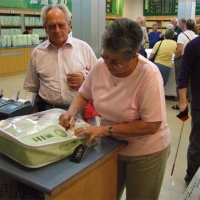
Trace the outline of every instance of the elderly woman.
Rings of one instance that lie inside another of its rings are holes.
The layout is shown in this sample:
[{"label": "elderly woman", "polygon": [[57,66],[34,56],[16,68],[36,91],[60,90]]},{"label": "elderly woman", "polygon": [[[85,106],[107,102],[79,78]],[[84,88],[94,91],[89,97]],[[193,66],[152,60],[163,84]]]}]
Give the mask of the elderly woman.
[{"label": "elderly woman", "polygon": [[169,77],[172,66],[172,59],[177,47],[177,43],[173,40],[172,40],[174,36],[174,30],[170,29],[167,29],[164,35],[164,40],[156,43],[149,57],[150,60],[154,55],[158,48],[157,56],[154,62],[156,64],[160,71],[163,78],[164,84],[165,86],[167,82]]},{"label": "elderly woman", "polygon": [[[102,36],[102,51],[101,58],[96,63],[89,73],[87,77],[70,106],[69,110],[59,118],[61,124],[67,127],[69,124],[69,120],[72,115],[74,108],[77,108],[77,113],[81,111],[86,106],[90,100],[93,100],[95,108],[101,116],[101,126],[92,126],[85,128],[81,128],[75,131],[75,136],[89,135],[88,144],[95,138],[100,137],[110,136],[120,140],[127,140],[127,145],[119,152],[118,167],[118,179],[117,198],[120,199],[125,186],[126,188],[126,199],[158,199],[165,170],[167,160],[170,150],[170,131],[166,121],[166,116],[165,99],[163,87],[163,80],[157,67],[147,59],[137,53],[140,49],[142,39],[142,31],[139,25],[130,19],[121,18],[114,21],[107,29]],[[70,127],[74,126],[73,122]]]}]

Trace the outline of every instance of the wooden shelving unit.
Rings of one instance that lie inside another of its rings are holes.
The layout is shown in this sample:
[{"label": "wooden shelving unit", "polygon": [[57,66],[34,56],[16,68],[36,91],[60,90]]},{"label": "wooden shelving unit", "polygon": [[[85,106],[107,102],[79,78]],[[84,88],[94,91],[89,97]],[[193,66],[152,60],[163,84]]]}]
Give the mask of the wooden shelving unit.
[{"label": "wooden shelving unit", "polygon": [[155,23],[157,23],[160,31],[164,33],[166,31],[166,27],[169,23],[170,25],[171,18],[173,18],[176,16],[149,16],[145,18],[145,25],[147,29],[147,31],[149,34],[152,30],[152,25]]},{"label": "wooden shelving unit", "polygon": [[115,20],[122,17],[122,16],[117,15],[107,14],[106,17],[106,27],[107,27]]},{"label": "wooden shelving unit", "polygon": [[[39,34],[34,31],[36,30],[34,29],[39,29],[43,30],[44,29],[41,23],[35,24],[29,24],[25,23],[25,18],[30,17],[32,17],[34,21],[39,22],[40,14],[40,10],[23,9],[13,8],[4,8],[0,7],[0,35],[8,35],[10,38],[13,34],[14,35],[22,34],[25,29],[25,26],[29,26],[30,25],[33,29],[33,33]],[[27,68],[31,53],[31,52],[34,48],[34,46],[23,46],[19,47],[12,47],[0,48],[0,77],[4,77],[12,75],[20,74],[21,73],[25,73]],[[38,35],[41,37],[39,38],[45,37]]]},{"label": "wooden shelving unit", "polygon": [[[0,35],[12,35],[16,33],[17,34],[22,34],[25,29],[26,26],[32,27],[34,33],[39,35],[40,38],[45,38],[46,36],[46,34],[40,19],[40,10],[31,9],[27,9],[9,8],[0,8]],[[26,19],[31,19],[30,21],[34,22],[32,23],[27,23],[29,20]]]}]

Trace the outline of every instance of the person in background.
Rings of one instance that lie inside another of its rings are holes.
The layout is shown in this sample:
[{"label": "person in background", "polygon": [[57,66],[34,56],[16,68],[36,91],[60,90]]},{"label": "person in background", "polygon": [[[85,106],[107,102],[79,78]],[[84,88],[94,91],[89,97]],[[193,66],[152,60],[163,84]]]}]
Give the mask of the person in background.
[{"label": "person in background", "polygon": [[183,33],[186,29],[186,19],[183,18],[179,20],[179,26],[181,29]]},{"label": "person in background", "polygon": [[166,27],[166,29],[170,29],[174,30],[174,26],[171,24],[167,24]]},{"label": "person in background", "polygon": [[[172,41],[174,34],[174,30],[170,29],[167,29],[164,35],[164,37],[165,39],[156,43],[149,57],[150,60],[154,55],[159,46],[160,45],[156,58],[154,62],[156,64],[160,71],[163,78],[164,83],[164,87],[165,86],[168,80],[172,66],[172,62],[173,54],[175,53],[177,46],[176,42],[173,39]],[[159,44],[161,43],[161,45]]]},{"label": "person in background", "polygon": [[145,44],[149,39],[148,40],[148,35],[146,27],[144,26],[145,20],[143,16],[138,16],[140,17],[137,17],[136,21],[140,26],[142,30],[143,34],[143,38],[141,46],[141,49],[139,53],[145,57],[146,58],[147,58],[147,54],[145,50]]},{"label": "person in background", "polygon": [[196,23],[196,34],[199,35],[200,35],[200,17],[195,19]]},{"label": "person in background", "polygon": [[176,18],[172,18],[171,21],[171,23],[174,27],[174,35],[173,40],[176,41],[177,41],[177,39],[178,35],[183,31],[181,30],[183,29],[179,28],[178,23],[178,19]]},{"label": "person in background", "polygon": [[[76,95],[67,112],[59,117],[60,124],[64,126],[69,126],[69,120],[75,107],[77,108],[77,113],[81,111],[88,103],[92,98],[96,110],[101,116],[101,126],[92,126],[75,130],[75,135],[79,137],[83,135],[89,135],[88,144],[95,138],[100,137],[110,136],[118,140],[127,140],[127,145],[119,152],[118,163],[118,178],[117,199],[120,199],[125,186],[126,188],[126,199],[138,200],[149,199],[158,199],[164,175],[166,164],[170,151],[170,131],[166,119],[166,115],[165,98],[162,77],[157,67],[147,59],[137,53],[140,49],[143,38],[141,29],[139,25],[131,19],[123,18],[119,18],[114,21],[105,31],[102,36],[101,44],[102,52],[101,56],[90,72]],[[71,127],[75,124],[71,124]]]},{"label": "person in background", "polygon": [[155,22],[152,26],[152,32],[149,33],[149,47],[150,49],[154,47],[155,43],[159,40],[160,40],[160,38],[162,34],[162,32],[158,31],[158,24],[156,23]]},{"label": "person in background", "polygon": [[[175,73],[176,85],[178,85],[178,79],[177,81],[179,70],[180,72],[180,65],[182,57],[184,53],[184,49],[187,43],[191,41],[193,39],[197,37],[199,35],[196,35],[194,31],[196,26],[195,20],[191,19],[188,19],[186,22],[186,30],[185,32],[178,35],[177,44],[177,49],[175,53],[174,57]],[[177,104],[173,106],[172,105],[172,109],[180,110]],[[187,91],[188,91],[188,99],[190,99],[190,86]],[[177,98],[179,98],[178,89],[177,90]]]},{"label": "person in background", "polygon": [[200,24],[200,18],[196,18],[196,20],[195,18],[196,24]]},{"label": "person in background", "polygon": [[197,27],[198,33],[196,34],[200,35],[200,24],[197,24]]},{"label": "person in background", "polygon": [[23,34],[33,34],[33,29],[30,27],[26,27],[25,32],[24,30]]},{"label": "person in background", "polygon": [[[166,32],[169,28],[170,29],[174,30],[174,26],[171,24],[167,24],[166,27]],[[164,40],[164,36],[163,32],[160,36],[160,39],[158,40]]]},{"label": "person in background", "polygon": [[77,91],[84,81],[88,72],[97,60],[97,59],[91,47],[85,42],[75,38],[67,36],[71,29],[71,14],[66,5],[62,4],[53,4],[42,7],[41,16],[45,30],[48,35],[48,39],[36,47],[32,52],[24,83],[24,89],[30,92],[38,93],[37,106],[37,111],[42,111],[54,108],[68,109],[69,106]]},{"label": "person in background", "polygon": [[186,175],[184,179],[188,185],[192,179],[200,166],[200,94],[200,41],[200,37],[197,37],[187,44],[185,48],[184,53],[182,58],[180,71],[178,75],[178,87],[179,95],[180,99],[178,105],[180,108],[180,112],[184,111],[188,105],[187,90],[191,79],[191,91],[192,97],[190,105],[191,105],[191,132],[189,138],[189,144],[187,152],[187,166]]}]

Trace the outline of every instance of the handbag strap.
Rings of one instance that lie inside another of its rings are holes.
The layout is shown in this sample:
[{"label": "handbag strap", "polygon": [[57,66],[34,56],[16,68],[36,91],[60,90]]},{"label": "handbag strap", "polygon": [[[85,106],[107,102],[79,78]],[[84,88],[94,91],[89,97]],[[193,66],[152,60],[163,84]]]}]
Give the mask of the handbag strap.
[{"label": "handbag strap", "polygon": [[188,39],[190,42],[190,38],[184,33],[183,33]]},{"label": "handbag strap", "polygon": [[158,49],[156,50],[155,55],[157,55],[159,49],[163,40],[162,40],[159,45]]}]

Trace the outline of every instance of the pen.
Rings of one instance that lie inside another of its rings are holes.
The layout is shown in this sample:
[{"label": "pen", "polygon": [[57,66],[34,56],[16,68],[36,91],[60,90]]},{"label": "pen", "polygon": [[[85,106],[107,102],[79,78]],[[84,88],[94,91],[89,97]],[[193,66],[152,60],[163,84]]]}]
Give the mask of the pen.
[{"label": "pen", "polygon": [[73,111],[71,118],[70,116],[69,124],[66,128],[66,130],[68,130],[73,120],[75,120],[76,113],[77,111],[77,107],[75,107]]}]

